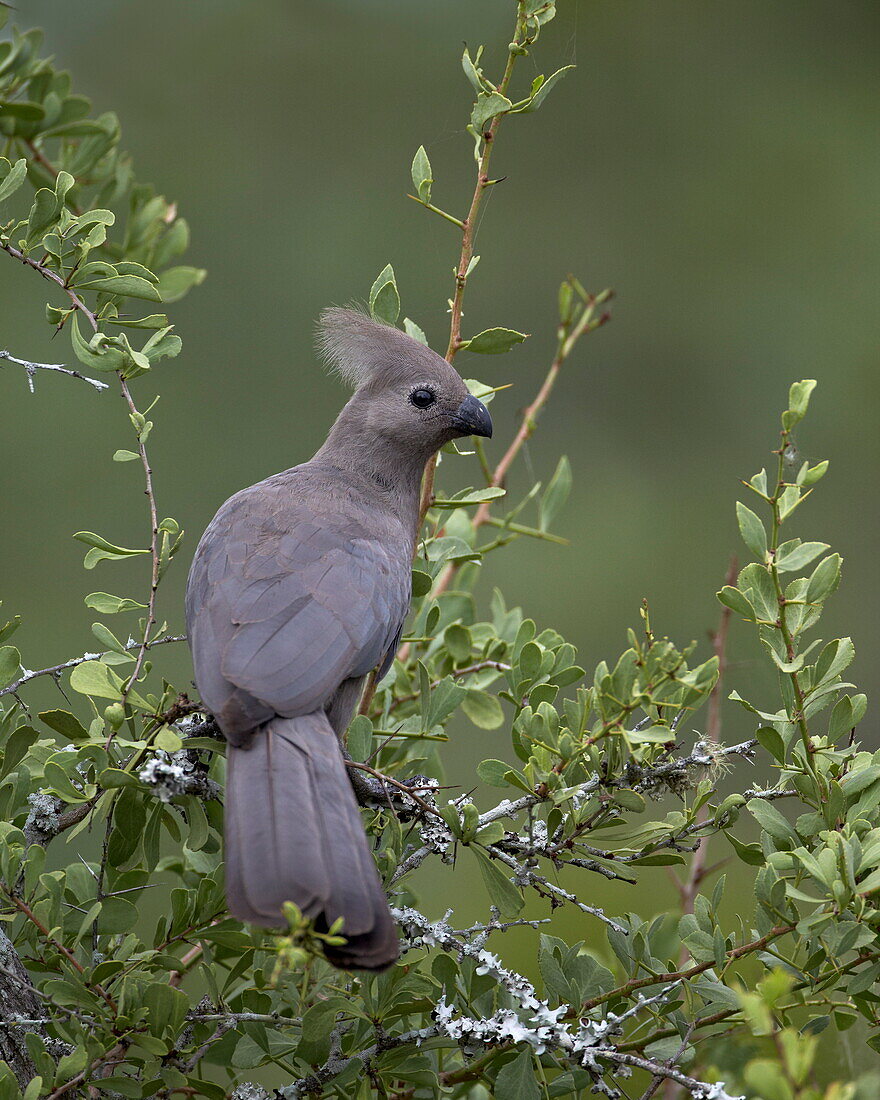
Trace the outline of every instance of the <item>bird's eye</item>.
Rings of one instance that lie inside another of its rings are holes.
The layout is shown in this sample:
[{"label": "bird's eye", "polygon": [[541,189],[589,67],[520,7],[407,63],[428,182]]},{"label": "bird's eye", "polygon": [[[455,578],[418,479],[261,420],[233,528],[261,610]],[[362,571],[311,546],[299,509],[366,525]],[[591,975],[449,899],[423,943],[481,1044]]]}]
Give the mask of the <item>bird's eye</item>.
[{"label": "bird's eye", "polygon": [[413,405],[420,409],[426,409],[435,402],[436,396],[432,390],[424,387],[421,387],[414,390],[410,396],[410,400]]}]

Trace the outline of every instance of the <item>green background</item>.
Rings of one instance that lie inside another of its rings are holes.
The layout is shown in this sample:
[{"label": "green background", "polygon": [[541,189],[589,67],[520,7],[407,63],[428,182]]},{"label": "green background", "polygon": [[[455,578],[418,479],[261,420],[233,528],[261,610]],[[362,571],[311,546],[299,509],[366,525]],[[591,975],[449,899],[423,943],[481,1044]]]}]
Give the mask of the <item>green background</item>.
[{"label": "green background", "polygon": [[[576,643],[585,667],[618,654],[646,596],[657,632],[707,645],[719,611],[714,596],[738,542],[733,506],[742,478],[769,461],[789,381],[814,376],[820,383],[799,442],[806,457],[831,459],[831,471],[795,521],[793,533],[830,542],[844,557],[844,584],[823,619],[824,637],[852,634],[858,651],[852,678],[873,696],[878,685],[876,588],[880,230],[880,7],[873,1],[561,0],[559,16],[520,68],[519,79],[577,63],[539,113],[504,121],[491,168],[506,181],[491,191],[476,249],[483,257],[466,294],[465,335],[502,324],[534,334],[507,357],[460,356],[459,368],[492,384],[515,383],[493,405],[497,433],[487,450],[497,460],[552,355],[557,283],[572,270],[593,290],[615,287],[614,322],[580,344],[511,484],[549,475],[562,451],[571,458],[576,486],[558,527],[570,547],[521,542],[492,561],[485,582]],[[329,0],[308,4],[292,0],[24,1],[15,15],[22,26],[44,25],[47,46],[99,110],[117,110],[139,175],[175,199],[193,229],[189,262],[209,268],[208,281],[172,310],[185,351],[134,384],[140,406],[161,391],[150,448],[161,515],[174,515],[188,531],[187,545],[162,586],[159,612],[178,630],[186,568],[198,535],[221,501],[238,488],[307,458],[320,443],[346,392],[315,362],[311,329],[321,306],[365,297],[378,270],[393,262],[406,311],[443,350],[457,231],[407,200],[411,155],[423,142],[435,169],[434,201],[463,215],[472,190],[472,142],[464,130],[472,94],[458,64],[463,43],[490,42],[488,70],[501,66],[514,6],[506,0]],[[125,546],[144,543],[145,513],[139,465],[109,462],[131,440],[118,396],[45,374],[29,396],[20,367],[2,369],[0,597],[26,620],[15,640],[32,668],[95,648],[81,596],[95,589],[136,594],[146,588],[146,559],[83,573],[74,530],[95,529]],[[41,320],[47,287],[7,259],[0,263],[0,344],[21,357],[71,363],[70,345]],[[732,629],[728,687],[759,681],[750,698],[774,691],[748,627]],[[644,878],[654,897],[579,879],[585,898],[619,909],[664,907],[672,896],[659,869]],[[451,776],[465,779],[474,760],[509,753],[505,737],[462,724],[449,754]],[[427,911],[455,903],[462,921],[482,909],[484,898],[451,896],[452,878],[428,884]],[[191,675],[183,647],[167,647],[156,660],[177,683]],[[443,468],[449,489],[475,483],[478,472],[458,459]],[[563,936],[596,940],[596,926],[570,914],[560,917]],[[746,715],[726,703],[724,739],[750,734]],[[859,735],[876,748],[872,710]]]}]

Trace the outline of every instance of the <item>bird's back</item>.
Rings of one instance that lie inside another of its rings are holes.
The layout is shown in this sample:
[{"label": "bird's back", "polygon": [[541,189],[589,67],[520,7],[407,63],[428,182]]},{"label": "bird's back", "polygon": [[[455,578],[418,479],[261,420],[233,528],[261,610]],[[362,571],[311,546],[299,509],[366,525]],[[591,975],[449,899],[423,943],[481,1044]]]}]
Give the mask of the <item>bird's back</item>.
[{"label": "bird's back", "polygon": [[344,680],[363,676],[383,658],[404,619],[409,601],[411,538],[408,528],[382,489],[354,473],[314,461],[278,474],[234,495],[218,511],[198,546],[187,585],[187,621],[198,689],[227,736],[235,742],[274,714],[293,716],[325,707]]}]

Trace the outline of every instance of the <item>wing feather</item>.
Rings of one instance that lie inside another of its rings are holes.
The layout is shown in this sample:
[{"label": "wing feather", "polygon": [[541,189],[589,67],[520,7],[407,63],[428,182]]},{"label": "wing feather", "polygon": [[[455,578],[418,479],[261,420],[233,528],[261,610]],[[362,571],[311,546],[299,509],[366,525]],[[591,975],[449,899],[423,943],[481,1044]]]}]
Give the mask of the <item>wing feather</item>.
[{"label": "wing feather", "polygon": [[297,498],[288,479],[275,487],[273,478],[228,500],[204,535],[193,564],[187,594],[187,613],[199,688],[227,734],[245,733],[254,718],[264,719],[266,712],[287,716],[306,714],[327,705],[342,681],[364,675],[386,656],[405,616],[410,598],[407,547],[400,539],[384,538],[381,526],[334,499]]}]

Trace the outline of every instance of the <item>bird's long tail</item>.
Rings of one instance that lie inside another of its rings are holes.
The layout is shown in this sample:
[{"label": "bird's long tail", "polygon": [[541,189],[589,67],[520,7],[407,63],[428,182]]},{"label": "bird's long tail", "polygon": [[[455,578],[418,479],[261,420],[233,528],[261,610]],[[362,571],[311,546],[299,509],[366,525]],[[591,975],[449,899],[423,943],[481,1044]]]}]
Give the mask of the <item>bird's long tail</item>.
[{"label": "bird's long tail", "polygon": [[229,744],[225,806],[226,856],[226,889],[230,911],[239,919],[268,927],[283,927],[282,902],[291,901],[323,931],[342,916],[345,945],[326,950],[328,959],[338,967],[380,970],[392,964],[398,956],[398,936],[369,846],[336,736],[323,710],[295,718],[274,717],[253,733],[243,749]]}]

